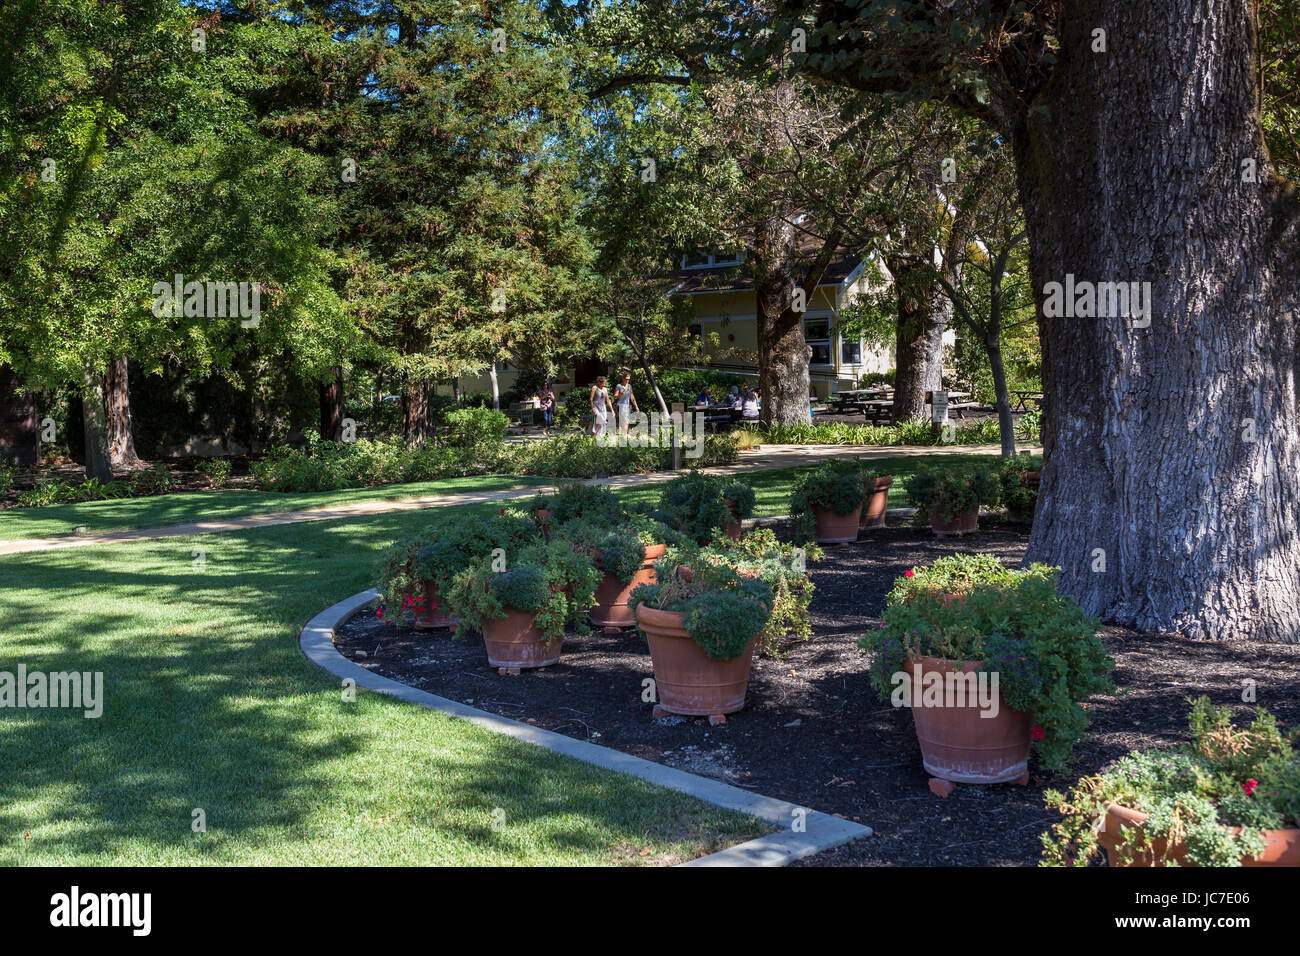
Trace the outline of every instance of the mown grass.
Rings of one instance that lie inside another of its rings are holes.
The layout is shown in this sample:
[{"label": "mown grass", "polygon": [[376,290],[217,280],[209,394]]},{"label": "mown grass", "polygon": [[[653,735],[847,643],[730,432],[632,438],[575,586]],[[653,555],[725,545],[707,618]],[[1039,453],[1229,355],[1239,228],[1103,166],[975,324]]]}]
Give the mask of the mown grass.
[{"label": "mown grass", "polygon": [[[363,691],[349,704],[336,681],[303,658],[296,641],[301,625],[323,607],[370,585],[376,555],[392,538],[416,531],[428,515],[404,513],[0,558],[0,670],[99,671],[105,676],[104,713],[96,720],[70,710],[0,709],[0,864],[162,865],[177,864],[600,864],[666,862],[688,858],[768,831],[767,825],[621,775],[599,770],[430,711]],[[206,833],[191,828],[195,809],[206,814]],[[639,688],[640,672],[626,677]]]},{"label": "mown grass", "polygon": [[494,490],[547,484],[549,479],[517,476],[474,476],[433,481],[306,493],[285,493],[232,489],[178,493],[146,497],[58,504],[32,508],[0,509],[0,541],[71,534],[78,525],[85,525],[90,532],[130,530],[267,513],[331,507],[342,504]]}]

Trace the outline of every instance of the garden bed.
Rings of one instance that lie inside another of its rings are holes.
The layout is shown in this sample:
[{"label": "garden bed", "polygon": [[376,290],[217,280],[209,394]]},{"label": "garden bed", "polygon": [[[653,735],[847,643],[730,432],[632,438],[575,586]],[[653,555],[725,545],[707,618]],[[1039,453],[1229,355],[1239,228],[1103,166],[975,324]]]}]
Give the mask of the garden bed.
[{"label": "garden bed", "polygon": [[[360,614],[338,632],[339,651],[364,667],[407,684],[502,715],[869,825],[876,836],[814,857],[808,863],[859,865],[1033,865],[1039,860],[1041,833],[1059,817],[1044,807],[1041,791],[1073,782],[1031,764],[1031,785],[962,786],[946,801],[929,793],[909,713],[880,702],[868,685],[865,662],[855,642],[862,632],[878,624],[887,592],[904,569],[961,551],[984,551],[1014,565],[1024,553],[1028,527],[983,519],[978,537],[938,540],[927,531],[893,527],[864,533],[858,543],[827,549],[826,559],[809,567],[816,587],[811,609],[814,638],[789,648],[783,660],[761,659],[754,668],[746,708],[715,728],[702,719],[651,719],[651,704],[642,702],[642,680],[652,674],[645,642],[636,632],[567,637],[559,665],[514,677],[502,677],[488,667],[481,639],[460,640],[382,623],[372,614]],[[1245,643],[1201,643],[1107,628],[1101,636],[1115,659],[1120,696],[1098,698],[1090,705],[1094,735],[1076,747],[1077,769],[1085,773],[1135,748],[1170,745],[1186,738],[1186,697],[1207,694],[1218,704],[1240,704],[1243,680],[1256,680],[1258,701],[1286,723],[1300,724],[1300,646]]]}]

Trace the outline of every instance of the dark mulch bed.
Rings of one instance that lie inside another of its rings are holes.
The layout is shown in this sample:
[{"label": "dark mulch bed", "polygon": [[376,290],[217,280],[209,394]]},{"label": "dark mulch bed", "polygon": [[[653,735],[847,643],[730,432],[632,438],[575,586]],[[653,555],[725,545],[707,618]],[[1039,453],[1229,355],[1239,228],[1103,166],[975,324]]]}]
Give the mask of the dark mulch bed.
[{"label": "dark mulch bed", "polygon": [[[946,800],[930,794],[908,712],[879,701],[868,685],[864,660],[855,643],[862,632],[878,624],[886,594],[903,570],[958,551],[984,550],[1011,564],[1020,561],[1028,538],[1026,527],[984,521],[979,536],[938,541],[927,531],[896,527],[865,533],[859,543],[828,549],[826,559],[811,568],[817,590],[811,607],[816,636],[781,659],[756,662],[745,709],[717,728],[700,719],[652,719],[650,704],[641,702],[642,680],[652,674],[644,642],[636,632],[569,637],[558,666],[504,678],[488,665],[480,639],[460,641],[381,623],[373,614],[358,614],[336,637],[341,652],[365,667],[402,682],[499,714],[869,825],[876,835],[805,861],[814,865],[1033,865],[1039,860],[1040,835],[1057,816],[1043,807],[1042,791],[1069,785],[1074,777],[1054,777],[1032,763],[1030,785],[961,786]],[[1256,681],[1258,700],[1288,724],[1300,724],[1300,646],[1241,643],[1201,643],[1110,628],[1102,635],[1117,663],[1115,678],[1121,694],[1092,702],[1093,735],[1076,749],[1078,771],[1088,772],[1134,748],[1172,745],[1185,738],[1186,697],[1207,694],[1219,704],[1241,704],[1243,681]]]},{"label": "dark mulch bed", "polygon": [[[47,481],[77,484],[86,478],[85,467],[68,457],[46,455],[39,468],[28,468],[17,473],[14,478],[13,487],[6,492],[0,492],[0,509],[22,507],[18,501],[19,496],[40,481]],[[206,459],[198,457],[151,459],[142,459],[136,471],[150,467],[156,461],[166,461],[172,477],[172,486],[168,493],[211,491],[212,485],[207,476],[197,471],[197,466]],[[231,457],[232,473],[227,488],[254,488],[249,469],[253,461],[249,457]],[[117,473],[114,478],[130,480],[135,471]]]}]

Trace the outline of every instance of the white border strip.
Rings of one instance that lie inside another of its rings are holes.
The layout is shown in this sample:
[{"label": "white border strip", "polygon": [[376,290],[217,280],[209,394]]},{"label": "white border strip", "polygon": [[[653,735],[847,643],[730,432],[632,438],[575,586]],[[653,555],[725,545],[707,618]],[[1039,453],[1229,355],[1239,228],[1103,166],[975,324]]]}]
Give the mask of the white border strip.
[{"label": "white border strip", "polygon": [[[344,657],[333,644],[334,631],[379,595],[374,589],[352,596],[318,613],[300,632],[299,645],[309,660],[339,678],[352,679],[358,686],[460,718],[490,730],[530,743],[584,762],[626,774],[669,789],[676,790],[715,805],[754,816],[780,827],[779,831],[679,865],[684,866],[778,866],[872,834],[872,828],[780,800],[756,794],[723,783],[503,717],[405,685],[369,671]],[[791,829],[795,821],[801,821],[802,833]]]}]

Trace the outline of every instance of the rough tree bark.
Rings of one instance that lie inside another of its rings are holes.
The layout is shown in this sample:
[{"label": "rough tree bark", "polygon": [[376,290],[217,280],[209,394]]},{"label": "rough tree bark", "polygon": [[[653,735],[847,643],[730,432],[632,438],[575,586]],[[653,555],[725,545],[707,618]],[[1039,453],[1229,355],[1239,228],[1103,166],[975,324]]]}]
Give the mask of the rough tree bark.
[{"label": "rough tree bark", "polygon": [[403,388],[403,435],[405,445],[410,448],[422,446],[428,441],[430,428],[429,403],[429,383],[408,381]]},{"label": "rough tree bark", "polygon": [[794,231],[790,214],[774,213],[761,226],[756,235],[753,255],[756,287],[756,321],[758,345],[759,387],[762,397],[762,422],[792,424],[810,422],[810,380],[808,348],[803,335],[802,314],[791,310],[794,288]]},{"label": "rough tree bark", "polygon": [[109,436],[105,402],[105,374],[97,368],[87,367],[83,374],[82,410],[85,450],[85,475],[107,482],[113,477],[109,446]]},{"label": "rough tree bark", "polygon": [[108,449],[110,467],[115,470],[126,470],[138,467],[140,463],[133,440],[133,428],[128,384],[128,360],[126,356],[122,356],[108,363],[103,381]]},{"label": "rough tree bark", "polygon": [[341,442],[343,429],[343,371],[341,366],[337,365],[332,367],[330,379],[319,384],[320,417],[320,433],[323,439]]},{"label": "rough tree bark", "polygon": [[[1064,587],[1089,611],[1140,630],[1183,633],[1196,638],[1245,637],[1300,642],[1300,512],[1300,422],[1297,415],[1295,318],[1300,299],[1300,203],[1269,167],[1260,129],[1252,5],[1240,0],[1075,0],[1062,16],[1059,59],[1047,84],[1013,129],[1019,187],[1028,220],[1044,362],[1046,462],[1027,559],[1062,566]],[[1153,301],[1148,328],[1122,317],[1047,317],[1043,309],[1045,283],[1065,282],[1068,273],[1078,282],[1150,282]],[[1092,52],[1092,30],[1106,25],[1108,53]],[[1242,181],[1245,159],[1256,160],[1257,182]]]},{"label": "rough tree bark", "polygon": [[894,282],[898,301],[898,320],[896,334],[893,420],[895,424],[926,417],[925,392],[941,388],[943,333],[947,325],[947,313],[942,306],[946,302],[933,279],[933,268],[893,258],[886,263]]}]

